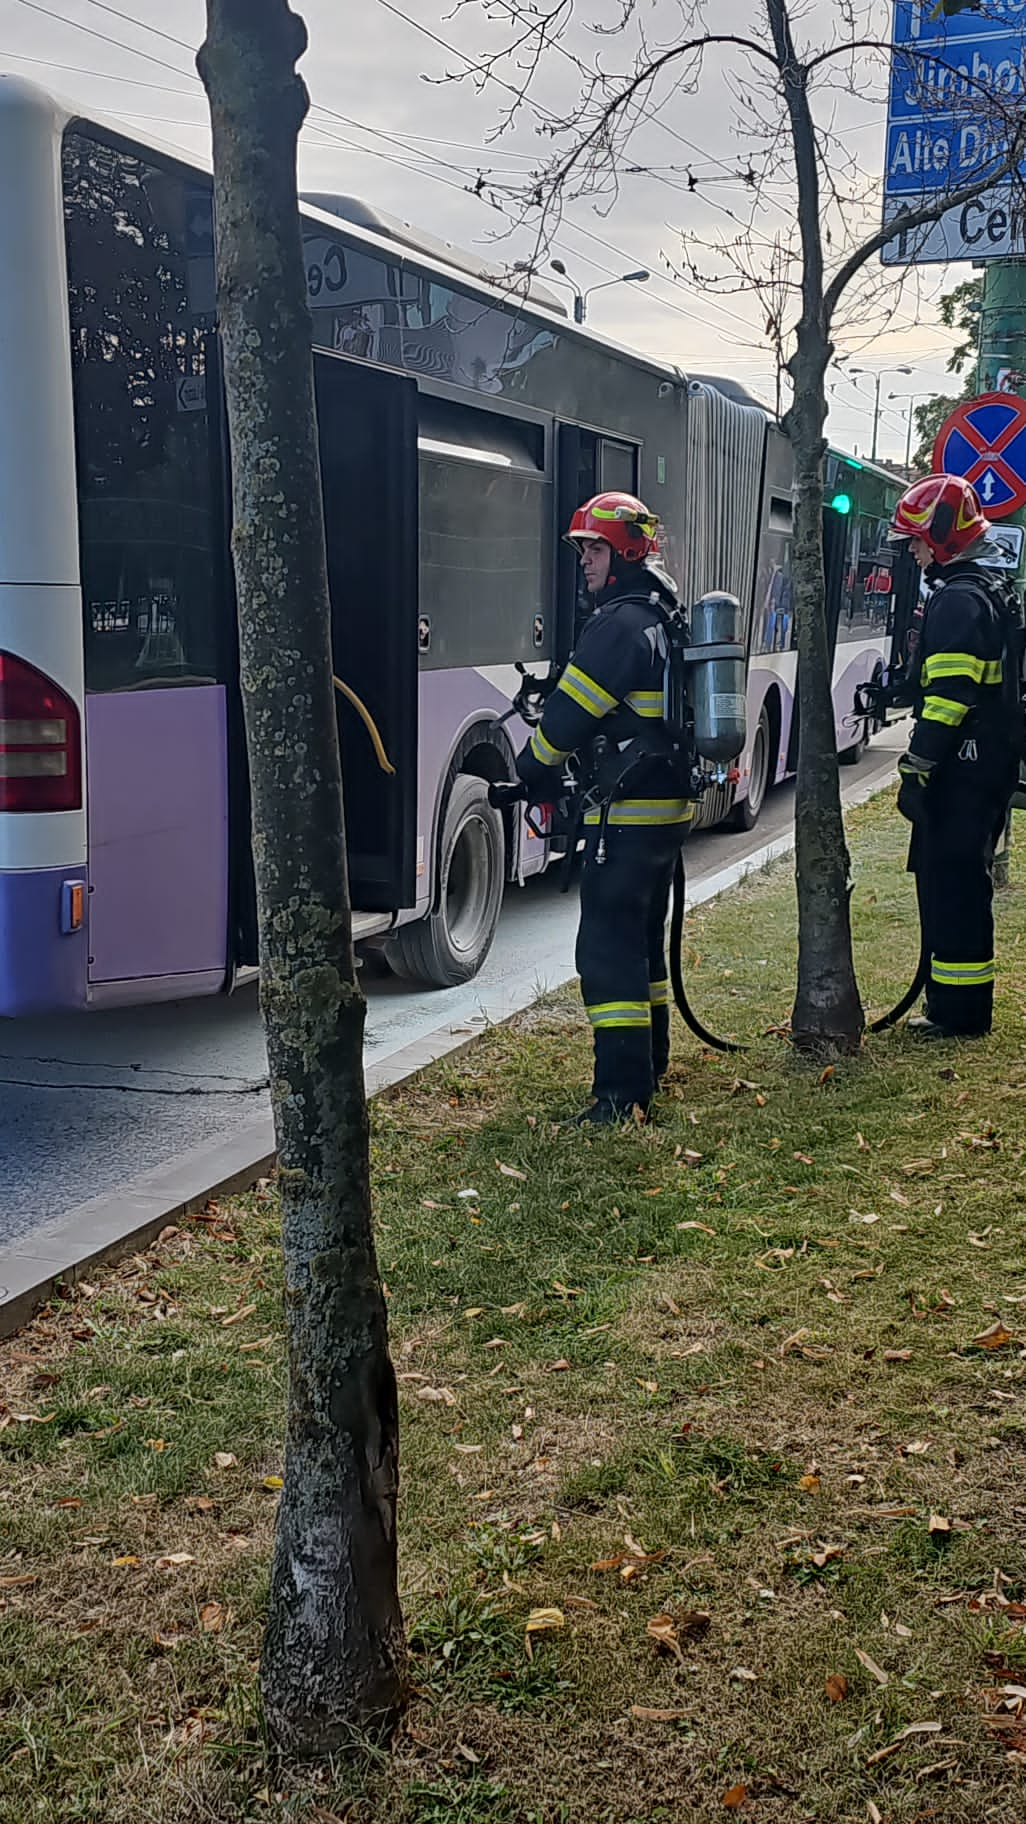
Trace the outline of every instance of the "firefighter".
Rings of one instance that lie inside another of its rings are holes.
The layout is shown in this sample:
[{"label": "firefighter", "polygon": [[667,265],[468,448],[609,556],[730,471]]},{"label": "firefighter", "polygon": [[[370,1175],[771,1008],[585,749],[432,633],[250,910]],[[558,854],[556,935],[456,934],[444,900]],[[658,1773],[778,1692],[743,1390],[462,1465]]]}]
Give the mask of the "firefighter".
[{"label": "firefighter", "polygon": [[573,655],[547,700],[542,720],[517,760],[517,771],[535,805],[559,798],[563,765],[572,753],[580,756],[587,809],[576,964],[594,1040],[593,1104],[579,1120],[600,1126],[645,1116],[670,1054],[670,994],[666,963],[665,924],[675,862],[694,808],[670,759],[663,715],[667,639],[663,613],[676,607],[675,586],[657,562],[657,519],[635,496],[608,491],[593,498],[575,512],[566,538],[577,548],[593,611],[583,626]]},{"label": "firefighter", "polygon": [[899,808],[913,825],[908,867],[916,874],[924,936],[932,958],[924,1015],[909,1021],[909,1030],[922,1039],[985,1035],[991,1028],[994,978],[994,940],[991,866],[1018,777],[1018,680],[1014,676],[1009,610],[986,564],[990,528],[974,489],[961,478],[937,474],[913,485],[896,505],[890,541],[907,543],[931,588],[919,636],[916,717],[908,751],[900,762]]}]

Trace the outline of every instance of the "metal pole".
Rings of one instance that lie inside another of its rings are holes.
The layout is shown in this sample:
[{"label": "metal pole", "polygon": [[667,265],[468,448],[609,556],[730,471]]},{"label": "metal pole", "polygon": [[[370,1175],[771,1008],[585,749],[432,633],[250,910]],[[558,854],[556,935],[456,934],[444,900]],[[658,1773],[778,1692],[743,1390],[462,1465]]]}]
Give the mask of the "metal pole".
[{"label": "metal pole", "polygon": [[881,404],[881,392],[882,372],[876,375],[874,419],[873,424],[872,452],[871,460],[876,461],[878,452],[878,434]]},{"label": "metal pole", "polygon": [[909,403],[905,461],[906,472],[911,468],[911,461],[912,433],[916,396],[910,396]]},{"label": "metal pole", "polygon": [[576,291],[574,299],[574,322],[582,325],[585,321],[586,307],[584,294]]}]

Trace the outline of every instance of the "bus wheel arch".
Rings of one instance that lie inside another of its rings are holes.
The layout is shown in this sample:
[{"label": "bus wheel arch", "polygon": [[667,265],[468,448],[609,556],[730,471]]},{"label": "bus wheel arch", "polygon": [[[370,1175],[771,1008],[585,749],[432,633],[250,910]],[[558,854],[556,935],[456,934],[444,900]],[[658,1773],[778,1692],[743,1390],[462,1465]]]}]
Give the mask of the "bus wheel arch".
[{"label": "bus wheel arch", "polygon": [[430,909],[424,917],[396,929],[384,943],[385,960],[398,976],[425,987],[451,987],[471,980],[482,967],[494,941],[507,875],[512,833],[504,816],[488,803],[488,785],[510,777],[512,760],[507,746],[487,728],[475,727],[465,733],[453,754],[438,808],[433,835],[433,889]]}]

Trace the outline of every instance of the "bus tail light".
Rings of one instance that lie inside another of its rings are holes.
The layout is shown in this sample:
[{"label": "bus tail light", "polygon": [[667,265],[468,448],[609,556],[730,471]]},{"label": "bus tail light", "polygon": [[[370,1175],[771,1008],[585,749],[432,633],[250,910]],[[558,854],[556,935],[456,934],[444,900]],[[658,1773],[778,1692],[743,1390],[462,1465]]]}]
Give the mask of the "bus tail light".
[{"label": "bus tail light", "polygon": [[79,810],[82,804],[81,726],[77,706],[53,681],[25,661],[0,650],[0,812],[41,812]]}]

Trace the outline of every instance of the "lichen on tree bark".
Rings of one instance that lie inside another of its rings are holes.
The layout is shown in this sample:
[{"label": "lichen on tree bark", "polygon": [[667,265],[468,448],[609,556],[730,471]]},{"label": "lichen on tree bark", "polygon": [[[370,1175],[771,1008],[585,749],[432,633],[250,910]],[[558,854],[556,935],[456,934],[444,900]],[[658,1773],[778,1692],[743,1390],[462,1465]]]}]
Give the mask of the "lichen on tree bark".
[{"label": "lichen on tree bark", "polygon": [[262,1671],[263,1700],[271,1735],[286,1753],[323,1757],[393,1719],[404,1696],[405,1646],[397,1588],[396,1515],[398,1447],[396,1384],[388,1350],[386,1309],[373,1242],[363,1056],[364,1007],[354,964],[331,653],[330,614],[311,359],[311,334],[297,197],[296,146],[309,98],[295,67],[306,48],[306,29],[285,0],[207,0],[207,37],[198,59],[212,118],[219,318],[232,459],[233,551],[239,614],[240,669],[250,773],[262,988],[279,1163],[289,1381],[284,1486],[279,1508]]}]

